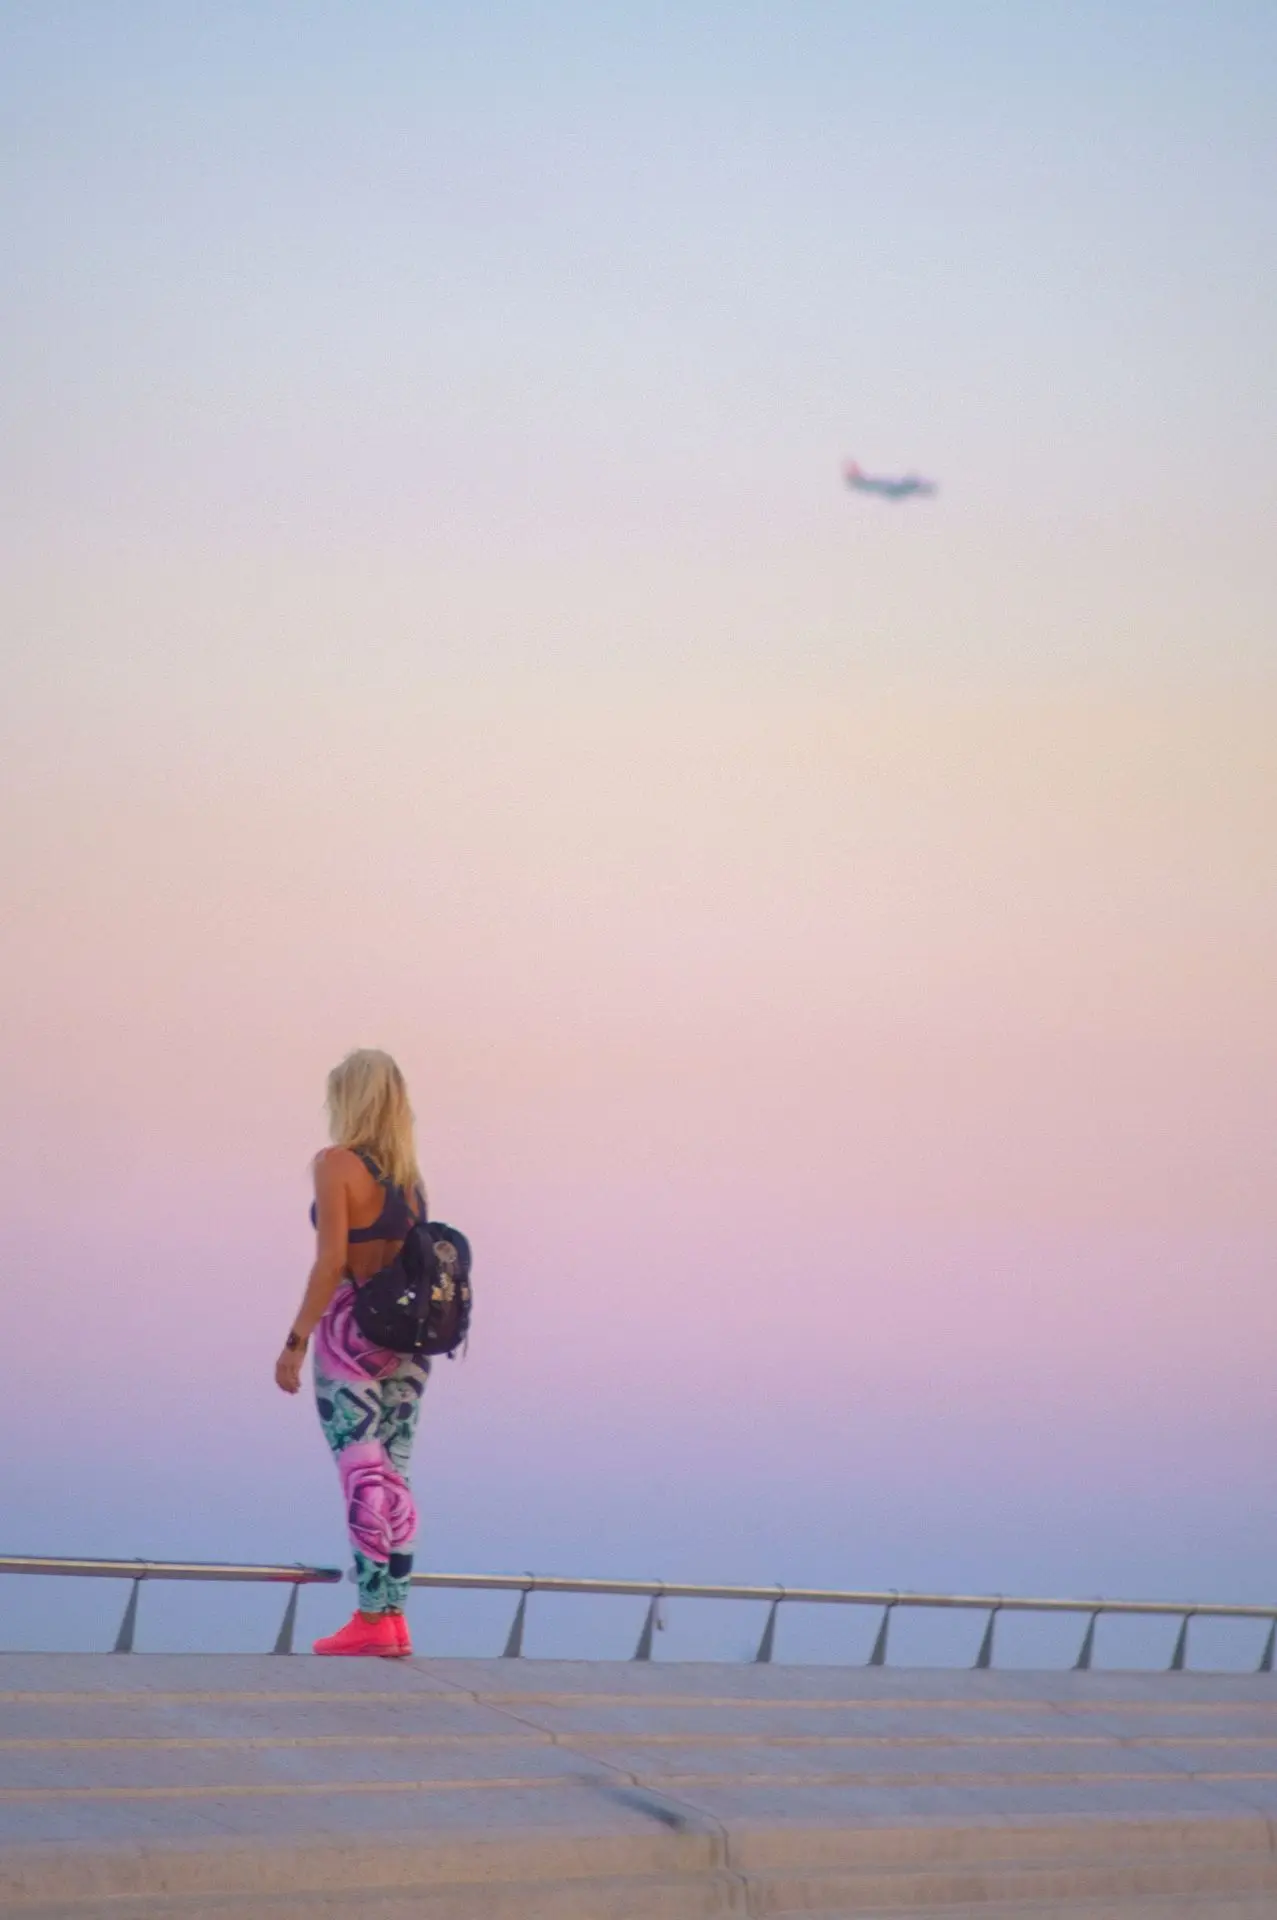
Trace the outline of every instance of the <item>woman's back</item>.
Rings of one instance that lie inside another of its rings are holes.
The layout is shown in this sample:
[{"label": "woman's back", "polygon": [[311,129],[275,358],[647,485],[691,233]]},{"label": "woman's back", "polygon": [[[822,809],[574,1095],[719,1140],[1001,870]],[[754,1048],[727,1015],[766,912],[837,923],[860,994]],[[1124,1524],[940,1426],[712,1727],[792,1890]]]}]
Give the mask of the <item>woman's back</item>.
[{"label": "woman's back", "polygon": [[[402,1245],[412,1220],[421,1217],[424,1196],[418,1195],[416,1205],[411,1204],[401,1190],[378,1178],[372,1169],[376,1163],[350,1148],[333,1146],[317,1157],[328,1161],[333,1171],[338,1172],[345,1200],[346,1267],[360,1281],[380,1271],[392,1261]],[[319,1225],[316,1206],[311,1207],[312,1224]]]}]

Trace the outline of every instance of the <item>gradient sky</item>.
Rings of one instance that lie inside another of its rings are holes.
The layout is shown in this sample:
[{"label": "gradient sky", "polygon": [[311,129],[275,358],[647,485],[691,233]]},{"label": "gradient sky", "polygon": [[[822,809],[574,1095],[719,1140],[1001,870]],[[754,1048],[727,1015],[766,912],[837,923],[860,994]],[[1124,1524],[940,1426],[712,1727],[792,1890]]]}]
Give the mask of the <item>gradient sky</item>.
[{"label": "gradient sky", "polygon": [[[3,405],[0,1161],[7,1414],[0,1533],[14,1550],[341,1559],[336,1482],[308,1407],[278,1397],[269,1374],[307,1269],[306,1161],[322,1139],[323,1074],[350,1045],[388,1045],[411,1076],[435,1207],[476,1241],[478,1309],[470,1359],[438,1373],[419,1445],[426,1564],[692,1577],[1272,1599],[1277,1089],[1277,675],[1273,644],[1277,494],[1277,14],[1269,4],[836,4],[814,0],[470,4],[0,3],[6,301]],[[840,489],[843,456],[938,477],[939,498],[894,508]]]}]

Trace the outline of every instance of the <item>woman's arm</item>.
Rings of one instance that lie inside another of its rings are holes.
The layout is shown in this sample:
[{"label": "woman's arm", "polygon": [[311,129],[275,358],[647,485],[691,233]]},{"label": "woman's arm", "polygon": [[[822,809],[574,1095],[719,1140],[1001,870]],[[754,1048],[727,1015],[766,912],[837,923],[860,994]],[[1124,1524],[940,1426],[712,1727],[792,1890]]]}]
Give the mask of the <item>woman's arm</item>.
[{"label": "woman's arm", "polygon": [[285,1392],[296,1393],[300,1386],[301,1369],[307,1342],[337,1290],[345,1270],[348,1251],[349,1205],[340,1149],[326,1149],[317,1156],[314,1165],[317,1230],[316,1253],[300,1308],[294,1319],[288,1342],[276,1362],[276,1382]]}]

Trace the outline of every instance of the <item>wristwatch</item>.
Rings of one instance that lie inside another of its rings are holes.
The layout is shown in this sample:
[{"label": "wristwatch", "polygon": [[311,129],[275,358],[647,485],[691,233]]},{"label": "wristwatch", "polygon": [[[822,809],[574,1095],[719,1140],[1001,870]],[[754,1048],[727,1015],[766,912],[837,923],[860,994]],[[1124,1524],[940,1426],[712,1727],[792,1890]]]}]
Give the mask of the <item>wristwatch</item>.
[{"label": "wristwatch", "polygon": [[307,1343],[306,1339],[299,1335],[295,1329],[290,1329],[285,1341],[285,1348],[289,1351],[295,1351],[299,1349],[304,1349]]}]

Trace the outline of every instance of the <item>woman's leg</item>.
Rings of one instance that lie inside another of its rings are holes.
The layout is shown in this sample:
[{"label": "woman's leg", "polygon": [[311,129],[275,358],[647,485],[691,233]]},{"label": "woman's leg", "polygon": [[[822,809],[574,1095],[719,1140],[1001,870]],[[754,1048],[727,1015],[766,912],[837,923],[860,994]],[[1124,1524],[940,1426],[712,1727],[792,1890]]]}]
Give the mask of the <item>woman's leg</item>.
[{"label": "woman's leg", "polygon": [[403,1612],[413,1565],[411,1548],[418,1526],[417,1510],[411,1494],[408,1473],[412,1448],[430,1363],[406,1357],[393,1376],[382,1382],[382,1410],[377,1432],[386,1460],[387,1516],[389,1548],[384,1604],[390,1611]]},{"label": "woman's leg", "polygon": [[386,1459],[376,1435],[382,1412],[380,1382],[337,1380],[323,1374],[317,1366],[314,1375],[317,1408],[324,1435],[335,1457],[342,1488],[358,1584],[358,1607],[363,1613],[380,1613],[386,1608],[385,1583],[390,1548],[383,1475]]},{"label": "woman's leg", "polygon": [[315,1368],[316,1401],[322,1428],[335,1457],[342,1486],[358,1584],[360,1610],[368,1615],[402,1607],[412,1557],[397,1550],[416,1533],[416,1515],[405,1472],[428,1367],[406,1359],[391,1378],[337,1381]]}]

